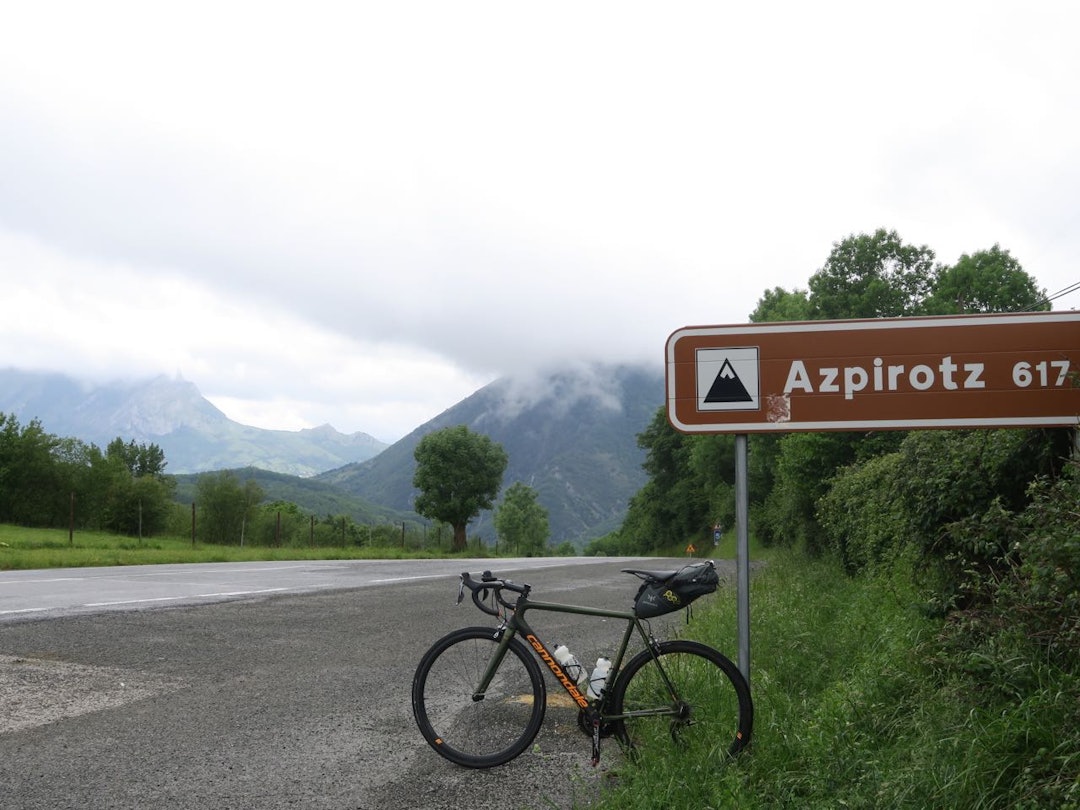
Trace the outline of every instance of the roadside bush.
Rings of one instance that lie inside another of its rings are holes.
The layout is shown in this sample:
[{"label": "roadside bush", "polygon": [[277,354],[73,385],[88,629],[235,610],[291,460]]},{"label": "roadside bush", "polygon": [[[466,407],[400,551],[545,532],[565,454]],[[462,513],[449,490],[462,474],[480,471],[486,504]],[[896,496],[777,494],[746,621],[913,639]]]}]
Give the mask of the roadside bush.
[{"label": "roadside bush", "polygon": [[[815,503],[817,521],[828,548],[838,554],[850,573],[887,559],[911,543],[923,557],[923,574],[932,573],[948,598],[957,597],[961,590],[972,590],[971,573],[996,577],[1003,569],[1015,532],[1009,525],[1009,515],[1023,510],[1029,500],[1028,484],[1040,474],[1052,473],[1059,465],[1063,451],[1062,431],[984,430],[913,432],[905,436],[896,451],[880,455],[862,454],[862,460],[843,468],[828,481],[805,485],[807,493],[815,486],[822,490]],[[798,531],[799,521],[789,515],[783,518],[791,529]]]},{"label": "roadside bush", "polygon": [[1001,601],[1010,608],[1009,612],[1021,618],[1028,636],[1039,643],[1051,660],[1075,669],[1080,666],[1080,462],[1073,460],[1057,480],[1041,479],[1031,486],[1032,502],[1022,517],[1023,536],[1017,541],[1014,551],[1021,561],[1015,575],[1001,590]]},{"label": "roadside bush", "polygon": [[[942,688],[959,690],[971,706],[966,733],[976,737],[981,744],[969,747],[969,779],[1010,787],[1008,791],[996,790],[984,806],[1033,807],[1073,807],[1080,803],[1080,668],[1080,475],[1076,461],[1069,462],[1059,479],[1041,478],[1029,487],[1030,504],[1021,512],[1009,512],[997,498],[982,515],[950,525],[948,543],[965,566],[957,582],[962,609],[951,612],[939,638],[927,651]],[[1004,548],[992,565],[979,566],[977,562]]]},{"label": "roadside bush", "polygon": [[902,458],[896,483],[908,504],[915,536],[926,552],[943,556],[949,552],[948,541],[940,532],[944,526],[984,514],[996,499],[1008,511],[1018,511],[1026,505],[1028,484],[1038,476],[1051,473],[1067,451],[1061,446],[1059,431],[1015,430],[975,430],[971,431],[927,431],[911,433],[899,448]]},{"label": "roadside bush", "polygon": [[923,557],[919,572],[930,592],[930,607],[943,613],[953,609],[968,609],[995,599],[998,586],[1009,576],[1013,562],[1010,555],[1020,537],[1015,515],[1023,511],[1029,502],[1028,486],[1034,480],[1061,467],[1067,431],[1018,430],[930,431],[910,434],[899,448],[901,458],[894,485],[906,504],[911,538]]},{"label": "roadside bush", "polygon": [[850,574],[893,558],[908,545],[911,529],[907,504],[894,484],[902,474],[903,457],[898,453],[891,453],[842,469],[833,480],[831,488],[818,502],[818,520],[828,539],[829,548],[839,559]]}]

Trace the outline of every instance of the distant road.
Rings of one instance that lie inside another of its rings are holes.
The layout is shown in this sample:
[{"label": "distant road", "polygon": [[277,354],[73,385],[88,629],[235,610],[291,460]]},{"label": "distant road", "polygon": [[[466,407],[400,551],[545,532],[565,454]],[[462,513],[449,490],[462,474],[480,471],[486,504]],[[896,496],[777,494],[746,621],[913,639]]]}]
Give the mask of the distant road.
[{"label": "distant road", "polygon": [[[319,561],[173,564],[0,572],[0,622],[17,618],[48,617],[84,613],[192,605],[279,594],[300,593],[331,589],[355,588],[427,578],[455,577],[466,569],[475,572],[494,567],[498,570],[533,570],[567,565],[568,558],[502,558],[480,559],[375,561]],[[572,561],[578,565],[611,561],[617,558],[577,558]]]},{"label": "distant road", "polygon": [[[212,564],[0,573],[0,805],[6,810],[230,808],[234,810],[363,810],[388,807],[469,810],[585,806],[622,762],[616,744],[606,745],[599,769],[590,766],[589,740],[578,730],[576,707],[553,698],[536,745],[511,764],[489,771],[470,771],[443,761],[422,739],[411,716],[411,676],[426,648],[452,628],[495,623],[468,603],[455,607],[457,574],[488,569],[533,585],[537,599],[628,609],[638,582],[618,569],[634,564],[630,558],[537,558],[487,560]],[[566,643],[586,662],[611,653],[621,631],[610,621],[543,613],[533,626],[548,643]],[[681,611],[651,622],[658,634],[688,633]],[[686,560],[649,559],[643,568],[676,567]],[[730,562],[717,561],[722,570],[733,576]]]}]

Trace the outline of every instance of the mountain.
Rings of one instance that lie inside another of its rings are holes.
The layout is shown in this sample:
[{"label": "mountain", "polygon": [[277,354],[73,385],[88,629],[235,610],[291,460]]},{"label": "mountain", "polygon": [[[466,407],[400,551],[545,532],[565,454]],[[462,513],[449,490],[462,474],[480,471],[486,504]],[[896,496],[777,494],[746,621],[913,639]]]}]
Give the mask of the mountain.
[{"label": "mountain", "polygon": [[[518,480],[537,490],[539,502],[548,510],[552,542],[578,541],[602,535],[620,525],[629,501],[647,479],[641,466],[645,455],[637,445],[636,436],[645,430],[664,401],[664,382],[662,369],[598,365],[527,379],[501,379],[491,383],[367,461],[322,473],[315,477],[367,500],[397,510],[411,510],[415,493],[411,483],[415,466],[413,451],[423,436],[442,428],[463,424],[501,444],[509,456],[502,491]],[[469,526],[470,535],[490,539],[494,534],[490,511]]]},{"label": "mountain", "polygon": [[304,477],[374,457],[387,445],[364,433],[342,434],[328,425],[297,431],[268,430],[242,425],[231,420],[201,395],[194,383],[160,376],[149,380],[92,385],[60,374],[28,372],[9,369],[0,371],[0,413],[12,414],[24,425],[37,418],[46,432],[104,446],[116,438],[156,444],[164,451],[169,473],[187,473],[252,466],[275,472]]}]

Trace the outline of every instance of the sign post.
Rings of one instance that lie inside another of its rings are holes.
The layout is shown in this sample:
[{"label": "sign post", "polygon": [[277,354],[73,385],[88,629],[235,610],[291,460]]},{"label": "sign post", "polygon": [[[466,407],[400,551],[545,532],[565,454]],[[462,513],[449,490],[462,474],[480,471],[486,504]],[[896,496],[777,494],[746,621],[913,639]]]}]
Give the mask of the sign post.
[{"label": "sign post", "polygon": [[737,590],[740,669],[749,682],[749,602],[747,434],[772,432],[1075,426],[1080,425],[1080,311],[833,321],[781,322],[740,325],[684,327],[671,334],[666,345],[667,414],[671,425],[682,433],[736,433]]},{"label": "sign post", "polygon": [[736,527],[736,566],[738,654],[738,666],[749,686],[750,680],[750,618],[749,595],[749,522],[748,515],[749,505],[748,482],[748,436],[744,433],[735,435],[736,465],[735,489]]}]

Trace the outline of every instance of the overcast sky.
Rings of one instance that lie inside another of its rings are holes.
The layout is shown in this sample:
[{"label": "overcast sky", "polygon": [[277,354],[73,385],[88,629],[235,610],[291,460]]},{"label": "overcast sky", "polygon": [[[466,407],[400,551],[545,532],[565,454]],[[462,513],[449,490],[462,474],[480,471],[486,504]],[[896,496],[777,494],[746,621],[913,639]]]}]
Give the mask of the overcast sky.
[{"label": "overcast sky", "polygon": [[[943,264],[1000,243],[1050,294],[1080,281],[1080,4],[1072,1],[847,3],[421,2],[138,2],[33,0],[0,5],[0,367],[60,371],[98,381],[180,374],[235,421],[291,430],[326,423],[393,442],[495,378],[575,360],[648,361],[663,369],[663,345],[671,331],[690,324],[744,323],[765,289],[804,287],[839,239],[884,227],[933,250]],[[1080,292],[1054,302],[1058,309],[1080,307]]]}]

